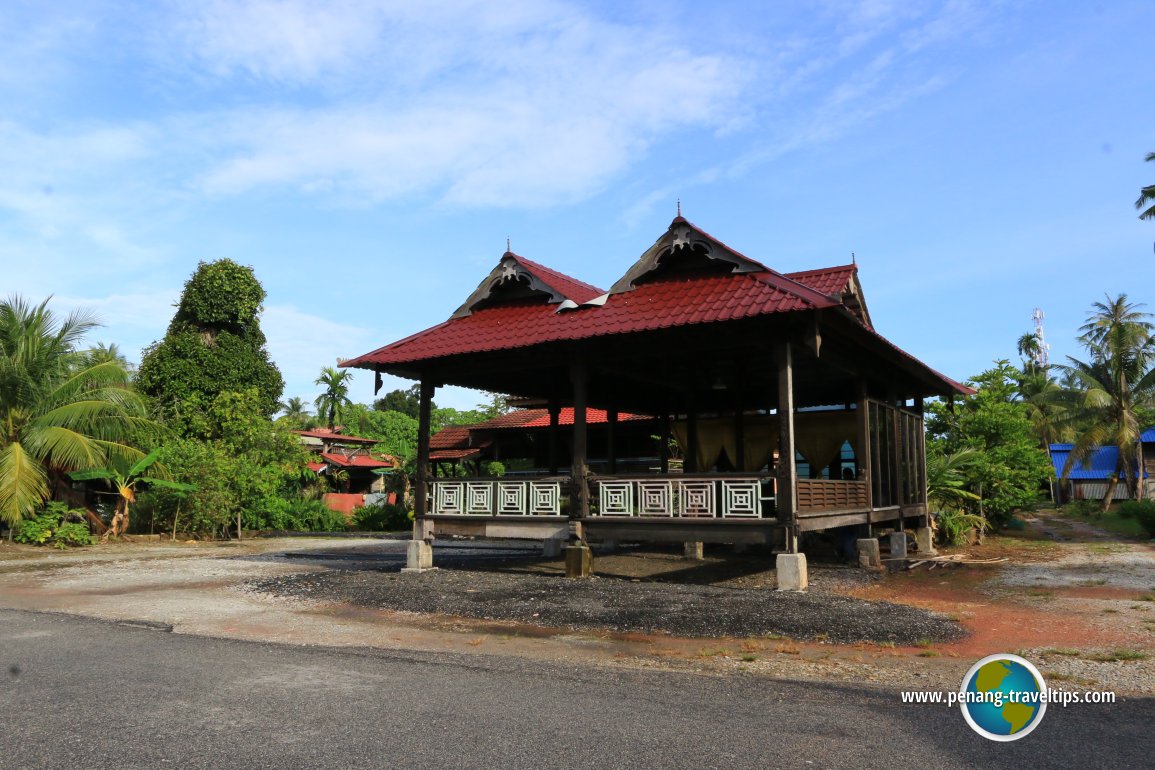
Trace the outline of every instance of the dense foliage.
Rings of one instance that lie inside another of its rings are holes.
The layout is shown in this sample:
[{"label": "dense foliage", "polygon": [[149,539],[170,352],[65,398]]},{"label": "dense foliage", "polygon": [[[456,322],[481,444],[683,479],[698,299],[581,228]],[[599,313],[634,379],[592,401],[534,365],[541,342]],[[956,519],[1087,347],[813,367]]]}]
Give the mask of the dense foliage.
[{"label": "dense foliage", "polygon": [[256,389],[261,413],[268,418],[276,411],[283,388],[283,378],[267,353],[258,318],[265,293],[251,270],[226,259],[210,263],[202,262],[186,284],[176,313],[164,338],[145,350],[137,378],[138,389],[154,399],[173,428],[185,436],[204,435],[207,430],[200,416],[220,393]]},{"label": "dense foliage", "polygon": [[48,503],[33,516],[22,520],[15,528],[14,541],[21,543],[35,545],[50,545],[59,549],[75,546],[92,545],[92,539],[81,509],[70,509],[63,502],[53,501]]},{"label": "dense foliage", "polygon": [[974,458],[958,471],[965,480],[964,488],[982,499],[968,501],[961,507],[972,513],[982,513],[995,526],[1005,526],[1015,510],[1039,502],[1044,483],[1054,475],[1046,454],[1035,437],[1026,405],[1018,398],[1017,385],[1020,371],[1002,359],[992,368],[971,379],[968,383],[979,392],[955,404],[953,411],[947,404],[934,403],[929,406],[927,420],[927,452],[931,457],[936,453],[947,456],[972,449]]},{"label": "dense foliage", "polygon": [[160,427],[147,418],[146,403],[131,388],[128,373],[116,358],[94,358],[78,347],[84,336],[98,324],[91,315],[76,312],[61,320],[47,308],[47,301],[35,306],[18,296],[0,302],[0,520],[13,524],[30,515],[49,498],[67,471],[101,467],[115,460],[132,463],[144,455],[140,448],[158,433]]}]

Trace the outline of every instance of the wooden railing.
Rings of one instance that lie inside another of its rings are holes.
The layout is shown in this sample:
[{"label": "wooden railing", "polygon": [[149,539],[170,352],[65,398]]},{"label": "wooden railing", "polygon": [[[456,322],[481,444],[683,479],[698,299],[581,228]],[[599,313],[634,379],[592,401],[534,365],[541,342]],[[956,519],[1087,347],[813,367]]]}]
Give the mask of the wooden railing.
[{"label": "wooden railing", "polygon": [[846,510],[865,510],[867,506],[867,486],[865,481],[845,480],[798,479],[797,484],[797,509],[799,513],[823,511]]}]

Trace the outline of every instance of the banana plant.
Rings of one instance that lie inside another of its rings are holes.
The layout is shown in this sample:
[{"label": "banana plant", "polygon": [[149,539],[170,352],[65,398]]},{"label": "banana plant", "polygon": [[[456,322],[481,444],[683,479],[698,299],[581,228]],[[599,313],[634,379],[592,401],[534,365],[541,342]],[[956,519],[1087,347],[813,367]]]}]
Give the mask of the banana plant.
[{"label": "banana plant", "polygon": [[115,511],[108,530],[101,538],[102,542],[107,542],[110,537],[120,537],[126,531],[129,521],[129,506],[136,502],[136,489],[141,483],[185,492],[195,490],[196,486],[159,477],[145,475],[146,471],[155,464],[160,454],[160,450],[154,450],[124,471],[115,468],[89,470],[70,473],[71,478],[78,481],[105,480],[115,487],[118,495]]}]

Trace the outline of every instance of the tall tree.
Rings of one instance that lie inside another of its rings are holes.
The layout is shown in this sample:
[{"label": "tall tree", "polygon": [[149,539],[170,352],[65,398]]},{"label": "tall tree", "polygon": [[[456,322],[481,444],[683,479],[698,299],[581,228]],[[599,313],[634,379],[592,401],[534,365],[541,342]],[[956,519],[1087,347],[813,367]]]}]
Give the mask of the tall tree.
[{"label": "tall tree", "polygon": [[283,420],[296,429],[303,429],[308,425],[313,415],[307,410],[305,402],[301,397],[291,397],[286,401],[278,404],[279,410],[284,413],[277,421]]},{"label": "tall tree", "polygon": [[1116,471],[1109,484],[1103,501],[1104,511],[1108,508],[1113,498],[1117,480],[1123,479],[1134,497],[1142,497],[1143,489],[1134,470],[1143,466],[1141,435],[1143,428],[1155,413],[1155,340],[1151,314],[1141,311],[1142,304],[1128,302],[1125,293],[1093,305],[1079,339],[1089,353],[1087,362],[1071,357],[1061,369],[1068,373],[1077,390],[1078,399],[1071,418],[1079,424],[1080,430],[1063,472],[1064,479],[1077,464],[1083,462],[1100,446],[1114,446],[1118,451]]},{"label": "tall tree", "polygon": [[[1155,185],[1149,185],[1142,188],[1139,196],[1135,203],[1135,208],[1141,212],[1139,216],[1140,219],[1155,219]],[[1155,152],[1151,152],[1146,155],[1145,160],[1148,162],[1155,161]]]},{"label": "tall tree", "polygon": [[258,390],[260,412],[267,418],[275,412],[283,389],[283,377],[269,358],[259,320],[265,293],[252,270],[225,258],[211,263],[202,262],[186,284],[175,314],[163,340],[155,343],[145,351],[137,378],[138,387],[156,400],[165,415],[183,435],[201,435],[204,431],[202,415],[218,394],[225,392],[241,392],[253,387]]},{"label": "tall tree", "polygon": [[[420,384],[416,384],[405,390],[398,389],[388,392],[382,397],[374,401],[373,408],[378,411],[396,411],[405,414],[414,419],[418,419],[420,400]],[[435,403],[432,408],[436,408]]]},{"label": "tall tree", "polygon": [[145,455],[136,447],[160,429],[147,416],[146,403],[130,388],[128,374],[116,359],[91,364],[77,347],[84,335],[99,325],[92,315],[77,311],[61,320],[47,308],[47,301],[35,306],[17,296],[0,302],[0,519],[15,525],[51,496],[52,482],[66,472],[104,466],[114,462],[131,464]]},{"label": "tall tree", "polygon": [[323,386],[326,390],[316,398],[314,404],[318,411],[318,416],[324,420],[331,431],[341,419],[347,407],[351,406],[352,402],[348,396],[349,382],[352,374],[346,370],[339,370],[333,367],[324,367],[319,377],[315,380],[315,384]]}]

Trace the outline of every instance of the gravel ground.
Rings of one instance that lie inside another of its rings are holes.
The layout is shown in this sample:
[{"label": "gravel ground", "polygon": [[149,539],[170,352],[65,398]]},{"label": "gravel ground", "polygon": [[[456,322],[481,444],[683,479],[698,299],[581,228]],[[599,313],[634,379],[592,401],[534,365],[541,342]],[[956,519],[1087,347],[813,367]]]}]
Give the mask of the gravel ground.
[{"label": "gravel ground", "polygon": [[861,600],[827,593],[791,593],[760,589],[725,588],[691,584],[635,582],[595,577],[587,580],[492,571],[443,569],[421,574],[403,574],[358,570],[271,577],[246,583],[246,590],[276,595],[355,604],[373,608],[515,622],[580,630],[606,629],[621,632],[667,633],[680,636],[708,637],[782,635],[797,639],[824,639],[835,642],[891,642],[902,645],[956,640],[964,635],[963,627],[945,616],[910,606]]}]

